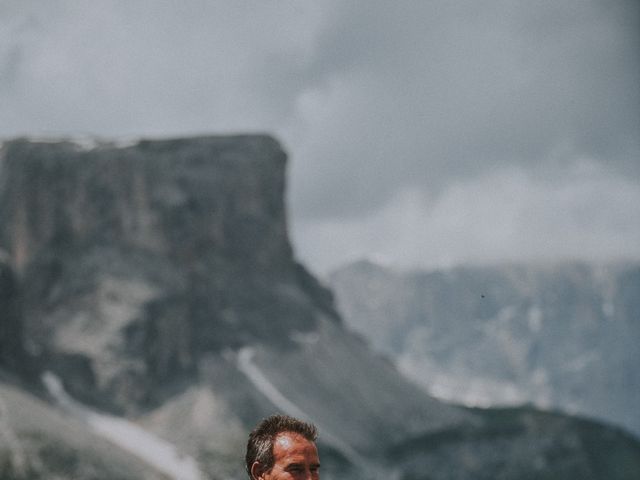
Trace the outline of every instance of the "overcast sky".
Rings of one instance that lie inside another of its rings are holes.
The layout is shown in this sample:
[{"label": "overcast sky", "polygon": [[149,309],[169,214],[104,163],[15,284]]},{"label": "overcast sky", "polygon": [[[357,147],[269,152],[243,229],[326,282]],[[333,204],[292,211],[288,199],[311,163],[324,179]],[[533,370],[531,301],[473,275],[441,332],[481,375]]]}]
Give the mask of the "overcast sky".
[{"label": "overcast sky", "polygon": [[108,0],[0,0],[0,134],[151,136],[258,131],[271,132],[279,138],[290,155],[288,202],[296,255],[319,274],[346,261],[366,257],[405,267],[509,261],[640,259],[640,3],[636,0],[408,1],[227,0]]}]

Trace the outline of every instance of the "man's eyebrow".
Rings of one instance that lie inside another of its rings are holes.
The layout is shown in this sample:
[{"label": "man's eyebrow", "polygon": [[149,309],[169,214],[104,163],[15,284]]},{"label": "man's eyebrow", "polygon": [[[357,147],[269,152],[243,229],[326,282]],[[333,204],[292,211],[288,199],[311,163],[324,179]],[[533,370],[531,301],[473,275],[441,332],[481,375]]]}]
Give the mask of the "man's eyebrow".
[{"label": "man's eyebrow", "polygon": [[[304,463],[298,463],[294,462],[289,464],[285,467],[285,470],[292,468],[304,468]],[[320,468],[320,463],[314,463],[309,466],[312,468]]]}]

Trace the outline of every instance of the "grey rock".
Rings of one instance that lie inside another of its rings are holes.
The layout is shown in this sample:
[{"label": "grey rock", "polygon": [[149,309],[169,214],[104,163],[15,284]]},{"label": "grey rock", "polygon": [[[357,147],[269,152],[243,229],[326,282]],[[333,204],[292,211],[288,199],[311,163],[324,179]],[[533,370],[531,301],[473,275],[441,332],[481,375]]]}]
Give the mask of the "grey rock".
[{"label": "grey rock", "polygon": [[110,443],[90,433],[82,423],[63,414],[10,380],[0,370],[0,478],[8,480],[59,480],[73,478],[92,480],[168,480],[168,478],[129,454]]},{"label": "grey rock", "polygon": [[24,370],[26,360],[23,341],[24,342],[20,292],[18,282],[13,270],[0,250],[0,368],[2,367],[14,370]]},{"label": "grey rock", "polygon": [[294,260],[287,236],[284,204],[285,154],[274,140],[266,136],[230,136],[141,142],[123,149],[104,143],[88,151],[71,142],[37,143],[19,139],[4,144],[2,186],[0,193],[0,239],[24,281],[26,335],[47,367],[63,375],[72,394],[115,411],[126,411],[157,402],[162,395],[155,386],[191,375],[201,355],[259,340],[279,341],[292,329],[313,329],[316,309],[337,320],[330,295]]},{"label": "grey rock", "polygon": [[[568,473],[588,472],[596,478],[625,479],[640,472],[638,464],[628,461],[623,472],[616,472],[602,458],[591,458],[582,420],[552,422],[537,413],[510,412],[512,450],[506,449],[500,426],[506,421],[484,412],[441,403],[399,375],[391,361],[373,353],[361,337],[347,330],[336,311],[331,294],[296,262],[287,236],[284,196],[286,156],[275,140],[266,136],[228,136],[139,142],[125,147],[102,142],[88,150],[69,141],[42,143],[21,139],[4,144],[0,183],[0,247],[6,249],[21,280],[24,334],[32,362],[59,375],[71,396],[93,407],[118,413],[172,443],[197,460],[212,479],[243,479],[242,456],[248,430],[260,419],[279,410],[318,422],[324,480],[448,478],[454,468],[459,478],[520,478],[551,440],[574,442],[567,452]],[[612,454],[626,456],[627,440],[620,432],[598,427],[613,438],[607,446]],[[558,476],[559,469],[539,462],[541,475]],[[523,466],[511,468],[508,458],[515,454]],[[420,473],[423,464],[431,467],[427,474]],[[630,439],[632,455],[638,443]]]},{"label": "grey rock", "polygon": [[367,338],[375,348],[396,361],[404,373],[429,391],[449,400],[478,405],[514,405],[528,403],[598,418],[619,425],[640,435],[640,373],[637,368],[640,363],[640,264],[594,266],[578,263],[568,263],[536,267],[523,265],[465,268],[437,271],[399,272],[361,261],[333,273],[331,282],[347,325]]}]

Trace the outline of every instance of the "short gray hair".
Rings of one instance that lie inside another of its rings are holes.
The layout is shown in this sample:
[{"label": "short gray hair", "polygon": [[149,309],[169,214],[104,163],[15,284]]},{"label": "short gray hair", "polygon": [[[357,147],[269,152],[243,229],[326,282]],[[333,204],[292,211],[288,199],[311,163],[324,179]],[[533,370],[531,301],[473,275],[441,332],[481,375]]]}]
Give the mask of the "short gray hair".
[{"label": "short gray hair", "polygon": [[262,420],[249,435],[245,459],[247,472],[251,480],[251,468],[255,461],[260,463],[267,472],[274,466],[273,446],[276,438],[280,433],[289,432],[300,434],[309,441],[315,442],[317,438],[317,429],[315,425],[297,419],[286,415],[272,415]]}]

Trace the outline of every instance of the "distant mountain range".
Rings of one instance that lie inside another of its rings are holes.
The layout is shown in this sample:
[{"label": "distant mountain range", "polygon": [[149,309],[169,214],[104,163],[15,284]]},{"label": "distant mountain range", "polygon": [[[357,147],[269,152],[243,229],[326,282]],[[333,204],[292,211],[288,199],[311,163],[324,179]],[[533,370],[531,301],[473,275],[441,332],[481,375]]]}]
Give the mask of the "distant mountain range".
[{"label": "distant mountain range", "polygon": [[439,398],[480,406],[530,404],[598,418],[622,426],[640,435],[640,263],[594,266],[581,263],[568,263],[544,266],[509,265],[489,267],[463,267],[446,270],[400,272],[364,261],[342,267],[330,277],[345,324],[367,339],[376,350],[390,357],[405,375]]},{"label": "distant mountain range", "polygon": [[257,135],[142,141],[122,146],[102,141],[89,146],[68,141],[13,140],[2,145],[0,181],[0,246],[7,254],[0,261],[0,477],[4,479],[118,479],[243,480],[242,460],[248,432],[260,418],[279,411],[317,422],[324,480],[522,479],[527,478],[636,479],[640,474],[640,442],[622,430],[582,419],[525,408],[486,411],[461,407],[437,400],[400,375],[395,366],[345,326],[334,305],[332,294],[295,261],[287,234],[284,201],[286,155],[272,137]]}]

